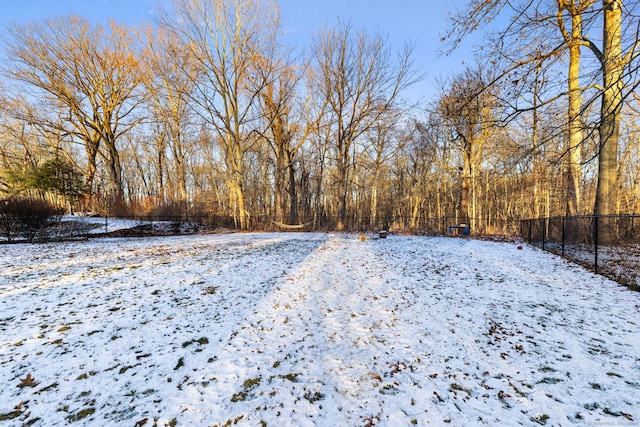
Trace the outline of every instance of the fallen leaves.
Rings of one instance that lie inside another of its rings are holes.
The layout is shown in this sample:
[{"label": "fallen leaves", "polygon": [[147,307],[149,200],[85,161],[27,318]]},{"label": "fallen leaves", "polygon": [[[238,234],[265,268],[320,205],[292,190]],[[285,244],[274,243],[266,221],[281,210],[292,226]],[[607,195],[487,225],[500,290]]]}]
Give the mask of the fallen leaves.
[{"label": "fallen leaves", "polygon": [[181,356],[178,360],[178,362],[174,368],[174,371],[179,369],[184,366],[184,358],[182,357]]},{"label": "fallen leaves", "polygon": [[392,368],[392,369],[389,374],[392,378],[395,374],[399,374],[407,369],[407,365],[403,362],[398,361],[400,362],[390,364],[390,368]]},{"label": "fallen leaves", "polygon": [[22,388],[25,387],[35,387],[38,383],[31,374],[26,374],[28,375],[24,378],[20,378],[21,384],[17,386]]},{"label": "fallen leaves", "polygon": [[376,373],[370,373],[369,376],[373,379],[379,382],[382,382],[382,379],[380,375]]},{"label": "fallen leaves", "polygon": [[512,406],[506,399],[508,398],[512,398],[512,396],[508,394],[507,395],[504,391],[500,390],[498,394],[498,398],[501,402],[504,407],[511,410]]},{"label": "fallen leaves", "polygon": [[480,387],[481,386],[487,390],[491,390],[494,389],[494,388],[490,386],[483,381],[483,382],[480,383]]},{"label": "fallen leaves", "polygon": [[202,292],[201,294],[204,295],[212,295],[216,293],[217,289],[217,287],[215,286],[207,286]]}]

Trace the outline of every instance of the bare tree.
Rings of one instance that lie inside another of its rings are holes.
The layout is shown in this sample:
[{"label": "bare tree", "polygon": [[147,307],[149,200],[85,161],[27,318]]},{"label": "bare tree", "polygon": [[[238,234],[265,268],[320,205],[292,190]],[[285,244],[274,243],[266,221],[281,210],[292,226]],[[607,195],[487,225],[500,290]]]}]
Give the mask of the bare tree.
[{"label": "bare tree", "polygon": [[381,116],[397,102],[403,89],[416,81],[416,73],[412,66],[411,58],[412,48],[408,45],[395,61],[385,39],[380,33],[370,36],[363,32],[355,31],[349,23],[342,23],[336,28],[322,30],[313,41],[312,52],[317,70],[312,74],[314,91],[327,105],[327,118],[330,125],[337,173],[338,206],[337,211],[337,230],[344,230],[347,211],[347,203],[351,174],[353,144],[365,132],[372,128]]},{"label": "bare tree", "polygon": [[412,138],[413,126],[404,126],[402,112],[397,109],[390,109],[378,119],[365,134],[365,146],[362,152],[362,157],[366,160],[362,162],[367,176],[365,189],[369,198],[369,223],[372,228],[380,227],[388,229],[393,213],[390,208],[394,202],[389,191],[383,191],[389,189],[390,185],[388,174],[388,170],[393,158],[400,152],[408,139]]},{"label": "bare tree", "polygon": [[487,77],[485,72],[480,69],[476,70],[468,68],[465,72],[453,78],[449,88],[446,88],[439,105],[442,115],[451,130],[453,140],[458,142],[462,157],[462,164],[459,169],[461,188],[458,218],[461,223],[470,224],[471,212],[470,201],[475,190],[474,182],[479,173],[476,169],[480,167],[482,159],[482,146],[491,132],[495,130],[494,111],[496,107],[495,98],[492,93],[487,87]]},{"label": "bare tree", "polygon": [[[260,105],[263,117],[267,124],[267,131],[263,135],[275,157],[274,174],[274,200],[276,220],[283,223],[287,221],[293,223],[298,220],[297,205],[296,180],[296,157],[310,130],[310,125],[304,129],[297,120],[293,109],[297,107],[296,95],[301,74],[294,65],[283,57],[276,67],[266,66],[266,71],[273,72],[260,96]],[[302,131],[304,135],[297,135]]]},{"label": "bare tree", "polygon": [[141,76],[139,72],[135,38],[132,30],[111,22],[106,26],[92,25],[85,19],[75,16],[68,16],[56,19],[22,25],[15,24],[9,28],[4,38],[6,50],[10,59],[5,69],[6,76],[21,84],[22,90],[30,94],[36,105],[21,113],[22,119],[27,119],[70,135],[84,144],[87,163],[85,171],[86,191],[90,192],[96,170],[96,158],[102,145],[104,146],[111,186],[116,201],[121,202],[123,198],[122,173],[117,143],[118,139],[138,122],[132,114],[139,102],[138,91],[141,83]]},{"label": "bare tree", "polygon": [[[197,78],[197,70],[192,61],[181,48],[173,35],[160,28],[153,31],[149,29],[147,35],[147,53],[145,57],[145,64],[148,70],[145,85],[147,89],[147,97],[152,114],[152,120],[155,130],[153,138],[156,140],[158,177],[158,189],[162,192],[167,159],[165,150],[169,150],[175,166],[172,178],[177,182],[177,194],[174,195],[179,203],[184,203],[188,200],[187,177],[187,138],[188,130],[192,123],[193,113],[189,102],[194,90],[194,85]],[[164,199],[165,195],[161,193],[160,198]]]},{"label": "bare tree", "polygon": [[190,99],[194,103],[196,112],[215,130],[223,146],[224,158],[227,169],[228,185],[233,196],[240,227],[245,230],[248,226],[249,213],[246,208],[245,192],[246,154],[257,141],[255,132],[260,130],[260,117],[256,114],[259,95],[266,85],[264,76],[270,74],[260,69],[262,58],[268,57],[274,47],[279,29],[279,10],[276,3],[258,0],[173,0],[173,11],[165,11],[161,16],[161,24],[168,33],[172,34],[182,50],[192,59],[198,71]]},{"label": "bare tree", "polygon": [[[516,44],[523,50],[520,59],[503,75],[510,76],[513,70],[520,68],[527,63],[527,45],[537,48],[544,43],[548,48],[542,53],[546,59],[561,54],[565,49],[569,51],[568,84],[568,124],[569,140],[566,151],[568,158],[567,182],[568,186],[568,213],[577,213],[580,209],[581,146],[585,143],[583,119],[586,110],[582,105],[582,97],[586,89],[580,85],[581,55],[580,48],[587,46],[593,51],[600,65],[603,83],[599,91],[602,103],[598,123],[598,131],[600,141],[598,155],[599,164],[595,212],[602,215],[615,213],[616,200],[620,117],[624,96],[625,69],[637,55],[638,31],[634,27],[638,20],[631,11],[638,2],[627,2],[629,9],[627,15],[629,22],[625,25],[624,0],[602,0],[600,8],[595,0],[557,0],[552,9],[549,3],[539,0],[515,2],[501,0],[479,1],[469,2],[467,9],[454,15],[450,36],[451,46],[456,47],[465,36],[491,21],[505,11],[512,12],[507,27],[497,31],[492,39],[498,47]],[[584,22],[587,15],[591,25],[602,25],[602,47],[598,46],[595,40],[588,37]],[[554,44],[548,44],[551,34],[547,23],[554,21],[562,37],[562,43],[554,48]],[[625,28],[631,36],[626,54],[623,50],[622,34]],[[556,19],[551,20],[554,7]]]},{"label": "bare tree", "polygon": [[580,193],[583,133],[582,114],[582,95],[583,89],[580,84],[581,48],[586,45],[583,39],[583,14],[594,5],[595,0],[578,1],[574,0],[557,0],[557,25],[569,51],[568,84],[568,127],[567,184],[568,195],[567,202],[567,215],[577,215],[581,210],[581,198]]}]

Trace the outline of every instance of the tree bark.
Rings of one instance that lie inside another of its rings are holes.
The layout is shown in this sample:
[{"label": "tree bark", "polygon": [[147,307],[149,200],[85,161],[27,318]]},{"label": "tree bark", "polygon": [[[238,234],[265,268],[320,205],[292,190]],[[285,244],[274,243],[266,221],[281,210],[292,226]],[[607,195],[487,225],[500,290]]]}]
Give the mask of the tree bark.
[{"label": "tree bark", "polygon": [[579,215],[580,210],[580,201],[581,197],[580,192],[582,154],[583,126],[581,122],[582,97],[579,79],[581,58],[580,47],[580,43],[582,36],[582,18],[581,13],[572,13],[572,31],[570,40],[566,40],[569,45],[569,66],[568,87],[569,99],[568,122],[569,133],[568,150],[567,181],[567,214],[571,216]]},{"label": "tree bark", "polygon": [[603,74],[603,89],[601,103],[601,121],[599,129],[599,161],[595,208],[596,215],[609,215],[616,214],[618,156],[619,134],[621,109],[623,100],[622,94],[623,84],[622,78],[624,65],[621,44],[622,10],[622,0],[603,0],[604,17],[603,34],[602,66]]},{"label": "tree bark", "polygon": [[470,217],[469,213],[470,201],[471,180],[472,176],[472,156],[473,146],[469,139],[465,138],[463,150],[463,161],[461,181],[461,194],[460,199],[459,222],[468,226]]},{"label": "tree bark", "polygon": [[296,183],[296,179],[295,175],[296,171],[295,165],[293,159],[293,155],[292,151],[287,153],[288,163],[287,167],[288,173],[288,178],[289,182],[288,186],[289,204],[289,220],[290,224],[294,224],[299,221],[298,214],[298,201]]}]

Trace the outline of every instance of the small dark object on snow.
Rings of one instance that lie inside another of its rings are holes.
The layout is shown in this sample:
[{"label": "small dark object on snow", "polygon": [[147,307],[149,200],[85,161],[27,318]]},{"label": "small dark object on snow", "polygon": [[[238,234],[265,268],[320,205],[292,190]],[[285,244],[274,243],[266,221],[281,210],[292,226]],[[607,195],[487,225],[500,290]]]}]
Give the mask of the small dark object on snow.
[{"label": "small dark object on snow", "polygon": [[38,384],[32,376],[31,374],[26,374],[28,375],[24,378],[20,378],[21,383],[18,387],[34,387]]}]

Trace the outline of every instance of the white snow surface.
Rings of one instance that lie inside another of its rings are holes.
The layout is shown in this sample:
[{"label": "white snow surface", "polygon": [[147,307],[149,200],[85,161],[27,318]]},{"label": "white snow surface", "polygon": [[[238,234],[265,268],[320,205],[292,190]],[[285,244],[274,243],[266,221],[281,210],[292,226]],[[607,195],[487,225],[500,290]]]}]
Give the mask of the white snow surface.
[{"label": "white snow surface", "polygon": [[160,228],[169,224],[165,221],[159,221],[155,222],[132,219],[107,218],[96,216],[87,216],[79,214],[72,216],[68,215],[61,218],[61,223],[70,225],[72,229],[75,224],[80,234],[90,234],[110,233],[121,230],[129,229],[143,225],[149,225]]},{"label": "white snow surface", "polygon": [[3,246],[0,263],[0,407],[0,425],[191,426],[335,426],[616,425],[632,425],[640,421],[640,295],[548,253],[528,246],[454,238],[398,236],[360,241],[357,235],[312,233],[243,233],[137,239],[96,239],[83,242]]}]

